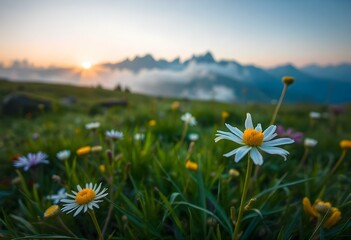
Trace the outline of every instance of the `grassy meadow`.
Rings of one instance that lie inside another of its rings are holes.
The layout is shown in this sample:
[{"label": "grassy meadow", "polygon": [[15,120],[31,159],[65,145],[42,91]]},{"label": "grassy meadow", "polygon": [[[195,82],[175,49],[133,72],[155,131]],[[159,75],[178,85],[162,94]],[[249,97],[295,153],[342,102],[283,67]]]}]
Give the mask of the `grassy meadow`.
[{"label": "grassy meadow", "polygon": [[[0,81],[0,99],[13,92],[52,102],[50,110],[40,105],[36,111],[11,115],[1,114],[0,127],[0,238],[7,239],[229,239],[237,238],[244,239],[346,239],[351,237],[351,197],[349,172],[351,165],[351,143],[343,140],[351,141],[351,104],[340,106],[309,104],[282,104],[274,123],[285,129],[278,137],[292,137],[293,133],[299,133],[301,138],[293,143],[281,146],[290,153],[285,162],[283,157],[262,152],[264,163],[260,166],[253,164],[252,174],[246,175],[248,163],[247,155],[236,164],[233,157],[222,156],[241,145],[229,140],[214,141],[217,130],[229,131],[225,123],[244,131],[247,113],[251,113],[254,126],[261,122],[263,131],[270,125],[277,104],[246,103],[242,104],[152,97],[122,91],[49,84]],[[79,213],[62,211],[66,203],[50,199],[60,191],[76,196],[83,191],[77,185],[87,189],[89,183],[101,185],[101,190],[87,191],[88,197],[83,199],[84,204],[89,201],[89,194],[108,193],[88,209],[81,208]],[[18,159],[39,152],[45,153],[47,162],[31,166],[27,169],[13,166]],[[189,124],[181,119],[188,111],[196,120],[196,125]],[[106,131],[114,130],[123,133],[123,137],[108,137]],[[119,101],[124,104],[105,108],[99,103]],[[61,160],[56,154],[63,150],[70,150],[69,156]],[[74,97],[73,103],[63,103],[63,98],[69,96]],[[240,221],[238,233],[233,234]],[[97,123],[92,127],[86,127],[90,123]],[[238,219],[241,208],[243,217]],[[241,196],[247,190],[246,198]]]}]

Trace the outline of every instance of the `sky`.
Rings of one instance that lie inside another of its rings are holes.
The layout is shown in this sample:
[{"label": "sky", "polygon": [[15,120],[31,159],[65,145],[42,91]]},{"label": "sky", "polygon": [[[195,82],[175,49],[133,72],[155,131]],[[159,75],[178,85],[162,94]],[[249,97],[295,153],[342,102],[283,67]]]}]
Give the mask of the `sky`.
[{"label": "sky", "polygon": [[176,1],[164,0],[130,0],[126,1],[110,0],[91,1],[65,0],[56,1],[38,0],[1,0],[0,5],[0,63],[6,65],[13,61],[26,59],[35,66],[59,66],[63,67],[78,66],[87,61],[96,64],[104,62],[116,62],[150,53],[157,59],[161,58],[171,60],[178,57],[183,61],[195,54],[200,54],[211,51],[216,60],[235,60],[243,64],[252,64],[262,67],[271,67],[287,63],[302,66],[312,63],[323,65],[351,62],[351,0],[296,0],[292,1],[284,0],[237,0],[220,0],[216,1],[200,0],[180,0]]}]

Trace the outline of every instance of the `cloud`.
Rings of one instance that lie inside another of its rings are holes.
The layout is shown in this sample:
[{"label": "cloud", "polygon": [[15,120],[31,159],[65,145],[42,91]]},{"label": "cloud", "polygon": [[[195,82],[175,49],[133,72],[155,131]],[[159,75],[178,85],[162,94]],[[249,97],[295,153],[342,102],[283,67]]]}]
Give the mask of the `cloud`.
[{"label": "cloud", "polygon": [[13,80],[30,81],[38,81],[54,83],[66,83],[84,86],[93,86],[100,85],[106,88],[112,89],[119,84],[121,86],[130,88],[134,92],[156,95],[205,99],[214,99],[222,101],[235,99],[235,95],[234,91],[223,85],[210,84],[211,86],[202,87],[201,85],[194,88],[188,88],[188,85],[192,83],[195,79],[203,79],[207,83],[215,80],[218,74],[236,79],[242,81],[248,76],[247,72],[243,71],[236,65],[231,63],[224,65],[200,63],[193,61],[186,65],[181,69],[144,69],[138,72],[134,72],[124,69],[125,70],[107,68],[102,65],[96,65],[90,73],[81,69],[53,67],[44,68],[35,66],[26,60],[21,61],[15,61],[9,66],[0,65],[0,76]]}]

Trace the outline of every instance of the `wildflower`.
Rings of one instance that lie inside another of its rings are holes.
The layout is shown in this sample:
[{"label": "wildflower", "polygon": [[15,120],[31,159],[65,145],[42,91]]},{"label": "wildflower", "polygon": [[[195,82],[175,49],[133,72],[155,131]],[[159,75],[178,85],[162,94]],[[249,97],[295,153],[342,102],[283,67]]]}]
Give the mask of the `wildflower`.
[{"label": "wildflower", "polygon": [[310,112],[309,115],[310,118],[313,119],[320,119],[321,118],[321,114],[318,112]]},{"label": "wildflower", "polygon": [[191,114],[187,112],[188,113],[186,113],[181,116],[181,120],[185,122],[185,123],[190,125],[191,126],[195,126],[197,123],[195,117],[191,115]]},{"label": "wildflower", "polygon": [[49,161],[45,159],[48,157],[47,154],[46,154],[42,152],[37,152],[39,153],[29,153],[26,157],[24,156],[19,157],[18,159],[14,161],[14,166],[18,168],[22,168],[26,171],[28,171],[28,169],[41,163],[44,164],[48,164],[49,162]]},{"label": "wildflower", "polygon": [[49,209],[48,207],[44,213],[44,217],[47,218],[53,218],[57,217],[60,213],[60,209],[58,205],[53,205],[49,207]]},{"label": "wildflower", "polygon": [[230,169],[228,173],[230,177],[236,177],[240,176],[240,172],[238,170],[234,169]]},{"label": "wildflower", "polygon": [[100,127],[100,123],[98,122],[93,122],[86,124],[85,127],[87,130],[94,130]]},{"label": "wildflower", "polygon": [[57,194],[50,195],[46,196],[46,199],[54,201],[53,202],[53,204],[57,204],[61,201],[59,200],[66,198],[66,192],[65,188],[61,188],[57,193]]},{"label": "wildflower", "polygon": [[52,178],[53,181],[60,183],[61,181],[61,177],[58,175],[53,174],[51,178]]},{"label": "wildflower", "polygon": [[351,149],[351,140],[344,140],[340,141],[340,147],[343,149]]},{"label": "wildflower", "polygon": [[[93,185],[92,183],[88,184],[88,182],[83,189],[80,185],[77,185],[77,188],[78,192],[74,191],[71,192],[74,194],[66,194],[68,198],[63,199],[60,201],[64,203],[64,207],[62,208],[62,212],[67,212],[67,214],[72,212],[75,211],[74,216],[73,214],[74,218],[78,214],[83,210],[85,213],[88,209],[93,210],[94,206],[95,208],[99,208],[98,203],[103,201],[102,198],[108,195],[108,193],[105,193],[107,189],[108,188],[105,188],[100,192],[102,182],[97,188],[97,184]],[[73,199],[68,199],[71,198]]]},{"label": "wildflower", "polygon": [[250,155],[253,161],[257,165],[263,165],[263,158],[259,150],[259,149],[269,154],[276,154],[282,156],[286,161],[286,157],[290,152],[276,146],[286,144],[290,144],[294,142],[294,140],[287,138],[272,139],[278,135],[275,132],[277,126],[273,125],[269,126],[263,133],[261,125],[262,124],[258,124],[254,129],[250,113],[247,113],[247,117],[245,121],[245,128],[246,128],[244,132],[240,131],[239,129],[228,124],[225,124],[230,131],[231,132],[217,131],[215,141],[217,142],[220,140],[225,139],[230,140],[244,146],[235,149],[223,155],[229,157],[235,154],[235,162],[239,162],[244,156],[250,152]]},{"label": "wildflower", "polygon": [[75,130],[75,134],[78,135],[80,134],[81,130],[80,128],[76,128]]},{"label": "wildflower", "polygon": [[86,147],[82,147],[80,148],[76,151],[77,155],[81,156],[87,154],[91,151],[91,147],[89,146],[84,146]]},{"label": "wildflower", "polygon": [[33,133],[32,135],[32,139],[35,140],[36,140],[40,137],[39,133]]},{"label": "wildflower", "polygon": [[100,172],[104,173],[106,170],[106,169],[105,165],[101,164],[100,166],[99,164],[99,168]]},{"label": "wildflower", "polygon": [[289,85],[293,83],[294,82],[294,78],[289,76],[284,76],[282,79],[283,83],[287,85]]},{"label": "wildflower", "polygon": [[102,146],[98,145],[94,146],[91,147],[91,152],[101,152],[102,150]]},{"label": "wildflower", "polygon": [[338,115],[339,115],[345,112],[345,107],[344,107],[340,105],[333,105],[335,106],[330,106],[330,108],[329,108],[332,113],[337,116]]},{"label": "wildflower", "polygon": [[174,101],[171,105],[171,109],[174,111],[178,110],[180,106],[180,102],[176,101]]},{"label": "wildflower", "polygon": [[195,171],[198,169],[198,164],[195,162],[190,161],[192,160],[187,160],[185,164],[185,167],[190,170]]},{"label": "wildflower", "polygon": [[109,130],[111,131],[106,131],[105,133],[106,137],[112,140],[116,140],[124,138],[123,137],[123,133],[115,130]]},{"label": "wildflower", "polygon": [[70,150],[61,150],[63,151],[59,151],[56,155],[56,156],[58,159],[64,161],[62,160],[67,160],[70,156]]},{"label": "wildflower", "polygon": [[154,127],[156,124],[156,120],[153,119],[148,122],[148,123],[150,127]]},{"label": "wildflower", "polygon": [[285,128],[281,125],[277,125],[276,133],[281,137],[288,137],[292,139],[297,143],[299,143],[301,142],[304,135],[302,132],[296,132],[291,128],[283,129]]},{"label": "wildflower", "polygon": [[225,111],[224,110],[221,114],[221,118],[224,120],[228,118],[229,117],[229,113]]},{"label": "wildflower", "polygon": [[138,141],[144,140],[145,136],[145,134],[143,133],[135,133],[134,138],[137,142]]},{"label": "wildflower", "polygon": [[190,133],[188,136],[189,140],[192,141],[197,141],[199,139],[199,135],[196,133]]},{"label": "wildflower", "polygon": [[318,141],[314,139],[310,138],[305,138],[304,142],[304,146],[308,148],[310,148],[315,147],[318,143]]},{"label": "wildflower", "polygon": [[328,229],[337,223],[341,218],[341,213],[338,208],[332,207],[331,203],[329,202],[324,202],[318,199],[317,199],[313,205],[311,205],[309,198],[305,197],[304,197],[302,202],[304,211],[312,217],[315,218],[325,218],[325,220],[323,224],[323,227]]}]

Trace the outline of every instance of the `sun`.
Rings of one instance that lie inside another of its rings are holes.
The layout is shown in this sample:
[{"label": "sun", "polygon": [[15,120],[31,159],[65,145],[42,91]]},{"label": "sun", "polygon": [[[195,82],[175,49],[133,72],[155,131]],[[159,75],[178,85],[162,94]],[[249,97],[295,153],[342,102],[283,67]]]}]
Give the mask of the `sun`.
[{"label": "sun", "polygon": [[84,63],[83,61],[81,65],[82,67],[82,68],[87,70],[91,68],[92,64],[90,62],[86,61]]}]

